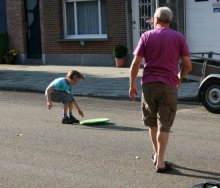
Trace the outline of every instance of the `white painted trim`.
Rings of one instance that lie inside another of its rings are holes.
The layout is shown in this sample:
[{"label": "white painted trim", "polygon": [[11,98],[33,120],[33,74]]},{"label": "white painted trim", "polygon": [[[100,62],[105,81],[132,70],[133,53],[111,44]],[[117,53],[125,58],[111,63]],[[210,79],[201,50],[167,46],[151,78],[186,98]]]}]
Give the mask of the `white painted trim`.
[{"label": "white painted trim", "polygon": [[159,0],[156,0],[156,10],[159,6]]},{"label": "white painted trim", "polygon": [[65,0],[65,2],[76,2],[89,1],[98,1],[96,0]]},{"label": "white painted trim", "polygon": [[139,12],[138,5],[139,1],[135,0],[132,0],[132,22],[133,38],[133,51],[134,51],[138,43],[139,39],[140,38],[139,33],[137,28],[139,28],[139,21],[138,16],[139,18]]},{"label": "white painted trim", "polygon": [[98,9],[99,23],[99,34],[102,34],[102,30],[101,19],[101,4],[100,0],[98,0]]},{"label": "white painted trim", "polygon": [[[138,44],[140,37],[140,30],[139,13],[139,1],[135,0],[132,0],[132,23],[133,39],[133,51],[134,51]],[[153,12],[154,8],[154,0],[150,0],[151,6],[151,13],[153,17],[154,10]]]},{"label": "white painted trim", "polygon": [[45,54],[42,54],[42,64],[45,64]]},{"label": "white painted trim", "polygon": [[66,39],[99,39],[97,38],[103,39],[107,39],[107,34],[101,34],[99,35],[80,35],[70,36],[66,36],[65,40]]},{"label": "white painted trim", "polygon": [[75,34],[77,37],[78,33],[78,28],[77,15],[77,9],[76,2],[74,2],[74,11],[75,25]]},{"label": "white painted trim", "polygon": [[67,26],[66,13],[66,4],[67,3],[63,2],[63,8],[64,6],[63,10],[63,14],[64,26],[64,38],[66,38],[67,34]]},{"label": "white painted trim", "polygon": [[[101,9],[101,0],[63,0],[63,8],[64,26],[64,39],[107,39],[107,34],[102,34],[102,30]],[[99,24],[99,34],[83,35],[78,35],[78,31],[77,12],[77,2],[81,2],[83,1],[94,1],[98,2],[98,6]],[[66,3],[68,2],[73,2],[74,4],[74,13],[75,31],[75,35],[67,35],[67,27],[66,10]]]}]

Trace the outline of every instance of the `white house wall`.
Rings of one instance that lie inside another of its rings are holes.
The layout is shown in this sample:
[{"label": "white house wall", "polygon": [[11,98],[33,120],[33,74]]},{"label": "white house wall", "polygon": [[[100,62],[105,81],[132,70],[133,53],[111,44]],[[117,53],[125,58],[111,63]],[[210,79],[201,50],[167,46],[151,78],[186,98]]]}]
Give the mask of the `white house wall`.
[{"label": "white house wall", "polygon": [[220,53],[220,12],[214,13],[213,10],[213,6],[212,4],[217,2],[217,0],[212,0],[201,2],[195,2],[195,0],[186,0],[186,38],[189,45],[190,52],[207,52],[212,51],[218,53]]}]

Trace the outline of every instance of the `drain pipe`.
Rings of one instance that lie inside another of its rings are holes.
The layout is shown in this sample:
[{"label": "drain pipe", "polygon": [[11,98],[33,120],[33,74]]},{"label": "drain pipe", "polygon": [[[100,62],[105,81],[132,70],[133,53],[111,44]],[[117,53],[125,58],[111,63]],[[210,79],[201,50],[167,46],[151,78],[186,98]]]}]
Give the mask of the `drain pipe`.
[{"label": "drain pipe", "polygon": [[151,2],[151,17],[155,16],[154,15],[154,2],[153,4],[154,0],[149,1]]},{"label": "drain pipe", "polygon": [[156,0],[156,9],[159,8],[159,0]]},{"label": "drain pipe", "polygon": [[187,41],[186,30],[186,0],[184,0],[184,35]]}]

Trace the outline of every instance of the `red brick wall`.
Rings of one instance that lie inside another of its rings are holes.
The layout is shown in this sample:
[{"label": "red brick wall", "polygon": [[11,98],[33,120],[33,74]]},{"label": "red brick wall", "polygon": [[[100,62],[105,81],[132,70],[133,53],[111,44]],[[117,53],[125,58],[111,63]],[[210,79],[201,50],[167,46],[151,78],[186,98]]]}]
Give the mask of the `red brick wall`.
[{"label": "red brick wall", "polygon": [[126,44],[126,20],[125,5],[125,1],[123,0],[107,0],[107,30],[109,34],[110,42],[111,40],[112,45],[122,44]]},{"label": "red brick wall", "polygon": [[39,4],[40,20],[41,36],[41,42],[42,54],[45,54],[46,53],[45,40],[45,32],[44,17],[44,6],[43,1],[45,0],[39,0]]},{"label": "red brick wall", "polygon": [[18,53],[25,53],[26,48],[25,47],[25,33],[24,16],[24,4],[22,0],[7,0],[6,3],[7,22],[8,39],[9,45],[9,50],[14,49],[16,49],[20,52]]},{"label": "red brick wall", "polygon": [[43,10],[44,27],[45,37],[45,53],[48,54],[90,54],[111,54],[114,45],[119,44],[126,44],[126,26],[125,1],[123,0],[118,1],[118,0],[106,0],[107,6],[107,30],[108,36],[110,40],[108,41],[85,41],[85,45],[80,45],[80,41],[66,41],[58,42],[58,38],[63,38],[63,16],[62,1],[46,0],[48,1],[44,1]]}]

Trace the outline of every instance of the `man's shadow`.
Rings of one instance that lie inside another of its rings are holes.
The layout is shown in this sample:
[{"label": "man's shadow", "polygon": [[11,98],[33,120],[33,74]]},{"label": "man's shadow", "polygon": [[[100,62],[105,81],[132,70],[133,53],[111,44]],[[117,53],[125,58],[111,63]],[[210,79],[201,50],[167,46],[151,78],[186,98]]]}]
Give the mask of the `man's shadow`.
[{"label": "man's shadow", "polygon": [[[177,165],[172,163],[172,170],[167,172],[169,174],[181,176],[190,177],[199,178],[205,180],[212,180],[219,181],[216,183],[220,183],[220,173],[213,172],[200,170],[194,169],[189,168]],[[197,174],[199,173],[202,175],[196,175],[184,173],[180,171],[181,169],[189,171],[194,172]]]}]

